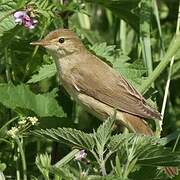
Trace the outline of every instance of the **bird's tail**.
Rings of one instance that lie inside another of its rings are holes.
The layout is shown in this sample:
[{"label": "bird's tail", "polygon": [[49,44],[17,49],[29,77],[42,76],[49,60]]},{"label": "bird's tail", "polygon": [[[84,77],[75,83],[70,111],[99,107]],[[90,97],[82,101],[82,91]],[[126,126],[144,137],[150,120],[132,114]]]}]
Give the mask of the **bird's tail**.
[{"label": "bird's tail", "polygon": [[140,134],[148,135],[150,136],[154,134],[152,130],[149,126],[146,121],[141,118],[137,116],[126,113],[123,112],[123,122],[127,123],[124,125],[131,131],[135,133]]}]

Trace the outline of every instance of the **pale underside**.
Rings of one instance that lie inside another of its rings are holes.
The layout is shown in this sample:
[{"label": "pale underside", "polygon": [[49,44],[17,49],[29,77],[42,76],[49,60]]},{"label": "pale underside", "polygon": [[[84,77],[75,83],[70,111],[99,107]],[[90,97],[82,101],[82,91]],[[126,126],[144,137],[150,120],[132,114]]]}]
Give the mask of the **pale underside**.
[{"label": "pale underside", "polygon": [[[102,120],[106,120],[108,117],[112,117],[114,115],[115,111],[115,109],[89,96],[80,93],[76,98],[77,102],[89,112],[96,116],[97,117]],[[130,114],[119,111],[116,111],[116,117],[117,122],[116,124],[124,125],[126,127],[132,132],[140,133],[143,134],[148,135],[152,135],[153,133],[152,131],[146,122],[141,118],[137,116],[131,115]]]}]

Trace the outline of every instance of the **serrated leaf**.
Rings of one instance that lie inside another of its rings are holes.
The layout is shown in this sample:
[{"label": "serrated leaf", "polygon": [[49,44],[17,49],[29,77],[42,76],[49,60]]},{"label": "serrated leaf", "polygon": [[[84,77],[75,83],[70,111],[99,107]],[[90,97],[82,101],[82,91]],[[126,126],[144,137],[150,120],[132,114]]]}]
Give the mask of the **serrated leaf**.
[{"label": "serrated leaf", "polygon": [[65,116],[65,115],[62,109],[54,98],[54,91],[52,95],[51,93],[45,94],[34,94],[28,87],[23,84],[16,86],[15,86],[12,84],[0,84],[0,95],[1,93],[0,99],[0,103],[1,103],[5,106],[12,109],[20,108],[30,110],[37,114],[37,115],[41,117],[45,117],[52,116],[61,117]]},{"label": "serrated leaf", "polygon": [[2,36],[4,32],[9,30],[15,27],[16,26],[14,18],[11,14],[11,12],[14,12],[14,9],[11,7],[15,4],[14,3],[13,1],[9,1],[8,3],[4,3],[0,4],[0,36]]},{"label": "serrated leaf", "polygon": [[108,145],[108,149],[112,150],[110,151],[115,151],[119,149],[124,142],[125,140],[129,139],[129,141],[131,137],[132,138],[136,135],[131,133],[130,133],[128,134],[117,134],[112,136]]},{"label": "serrated leaf", "polygon": [[118,134],[120,135],[115,135],[111,137],[108,148],[112,151],[117,151],[119,148],[119,157],[125,157],[122,155],[127,154],[127,159],[129,155],[130,156],[134,158],[132,159],[136,159],[138,164],[149,166],[178,166],[178,163],[180,163],[180,152],[173,152],[172,153],[170,149],[164,147],[165,143],[163,137],[162,139],[155,137],[150,137],[141,135],[133,134]]},{"label": "serrated leaf", "polygon": [[126,143],[129,143],[127,144],[132,145],[135,138],[138,138],[137,144],[138,143],[140,144],[139,149],[141,146],[145,146],[149,144],[150,145],[160,146],[164,146],[166,143],[165,139],[164,138],[160,138],[162,139],[152,136],[146,136],[138,134],[130,133],[126,134],[117,134],[112,136],[110,141],[109,144],[109,149],[113,151],[118,148],[121,148],[122,145]]},{"label": "serrated leaf", "polygon": [[140,157],[138,161],[139,164],[149,166],[179,166],[180,164],[180,152],[171,152],[170,150],[166,149],[162,149],[158,148],[157,151],[154,152],[149,154],[147,157]]},{"label": "serrated leaf", "polygon": [[92,46],[89,47],[91,51],[92,51],[98,56],[102,57],[111,62],[113,59],[113,53],[115,49],[115,45],[109,45],[108,47],[106,42],[102,42],[104,43],[96,43]]},{"label": "serrated leaf", "polygon": [[93,134],[97,137],[94,138],[97,140],[100,145],[101,146],[105,145],[109,139],[111,135],[113,125],[115,121],[115,115],[109,118],[102,124],[101,124],[97,130],[97,132]]},{"label": "serrated leaf", "polygon": [[53,63],[49,65],[43,65],[40,69],[38,73],[39,74],[34,74],[31,78],[27,83],[35,83],[47,78],[49,78],[55,75],[57,71],[56,68],[55,63]]},{"label": "serrated leaf", "polygon": [[93,149],[94,145],[94,140],[91,134],[88,134],[78,130],[69,128],[59,128],[57,129],[49,129],[43,130],[43,129],[35,131],[34,132],[35,134],[52,139],[56,141],[63,142],[72,146],[76,146],[83,149],[89,150]]}]

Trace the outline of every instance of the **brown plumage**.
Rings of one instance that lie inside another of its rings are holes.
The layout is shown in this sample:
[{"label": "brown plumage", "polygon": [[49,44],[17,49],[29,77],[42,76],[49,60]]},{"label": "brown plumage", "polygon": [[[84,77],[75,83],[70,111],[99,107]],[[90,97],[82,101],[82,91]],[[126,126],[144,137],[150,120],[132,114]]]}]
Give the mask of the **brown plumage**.
[{"label": "brown plumage", "polygon": [[[74,82],[82,92],[116,109],[122,111],[127,112],[131,114],[146,118],[155,118],[160,119],[160,113],[156,110],[152,108],[147,104],[145,100],[122,76],[109,66],[91,54],[86,52],[84,55],[84,61],[77,65],[72,68],[71,73],[74,79]],[[89,70],[87,67],[87,63],[90,68]]]}]

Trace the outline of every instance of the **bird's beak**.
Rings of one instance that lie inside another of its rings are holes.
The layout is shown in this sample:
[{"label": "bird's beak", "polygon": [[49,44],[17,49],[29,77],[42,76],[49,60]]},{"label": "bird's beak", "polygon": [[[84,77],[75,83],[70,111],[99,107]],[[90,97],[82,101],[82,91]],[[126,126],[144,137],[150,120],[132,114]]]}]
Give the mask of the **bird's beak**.
[{"label": "bird's beak", "polygon": [[29,43],[32,45],[35,45],[46,46],[50,44],[49,42],[42,39],[42,40]]}]

